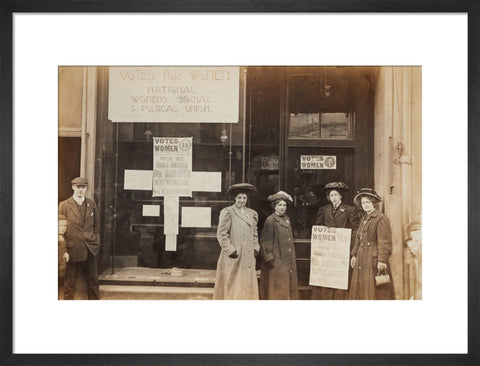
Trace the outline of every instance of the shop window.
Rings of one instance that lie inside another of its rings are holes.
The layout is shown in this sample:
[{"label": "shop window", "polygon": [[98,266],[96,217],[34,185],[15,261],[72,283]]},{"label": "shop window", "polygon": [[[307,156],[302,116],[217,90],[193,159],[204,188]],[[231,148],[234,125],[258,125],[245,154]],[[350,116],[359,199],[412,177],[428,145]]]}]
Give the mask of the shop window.
[{"label": "shop window", "polygon": [[[117,202],[116,215],[115,255],[123,258],[136,257],[138,266],[157,267],[179,266],[184,267],[208,268],[211,264],[199,263],[201,256],[195,256],[192,252],[199,238],[205,238],[216,243],[216,230],[221,209],[231,204],[225,193],[229,185],[242,182],[244,149],[242,141],[243,131],[243,124],[199,123],[118,123]],[[192,161],[192,172],[216,172],[221,174],[221,189],[217,192],[192,191],[192,197],[179,197],[179,233],[177,239],[177,251],[172,252],[165,251],[165,236],[163,232],[165,211],[164,197],[153,197],[153,192],[149,190],[134,190],[124,189],[125,170],[153,170],[153,137],[192,137],[193,144]],[[181,207],[208,207],[210,215],[210,227],[182,227]],[[158,214],[153,216],[145,215],[145,206],[160,206]]]},{"label": "shop window", "polygon": [[280,189],[280,92],[281,88],[278,69],[260,67],[249,69],[249,120],[247,134],[247,154],[246,159],[247,181],[255,186],[258,193],[252,197],[251,207],[256,210],[259,216],[259,234],[262,228],[264,220],[273,212],[267,197]]}]

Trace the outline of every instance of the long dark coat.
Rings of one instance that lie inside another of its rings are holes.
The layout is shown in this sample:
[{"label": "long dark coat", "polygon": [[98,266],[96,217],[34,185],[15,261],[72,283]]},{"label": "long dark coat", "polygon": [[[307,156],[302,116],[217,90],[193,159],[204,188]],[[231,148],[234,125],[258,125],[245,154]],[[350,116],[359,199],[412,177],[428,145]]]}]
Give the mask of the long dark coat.
[{"label": "long dark coat", "polygon": [[[285,215],[282,218],[273,212],[265,221],[260,239],[260,243],[263,261],[261,267],[260,290],[260,298],[271,300],[294,300],[299,299],[299,291],[297,277],[296,257],[295,252],[292,229],[289,218]],[[273,267],[270,265],[273,261]]]},{"label": "long dark coat", "polygon": [[[259,300],[257,277],[256,274],[256,261],[254,251],[259,251],[257,224],[258,218],[257,212],[247,207],[243,212],[234,205],[225,208],[220,212],[219,223],[217,230],[217,239],[222,249],[217,264],[216,277],[213,298],[215,300]],[[237,250],[238,258],[232,258],[228,256]]]},{"label": "long dark coat", "polygon": [[67,219],[67,230],[64,236],[66,243],[66,247],[70,258],[68,262],[82,262],[87,260],[88,250],[95,256],[99,253],[100,242],[99,238],[100,220],[99,214],[95,202],[85,197],[86,211],[85,221],[83,222],[82,216],[72,196],[59,204],[59,215],[64,215]]},{"label": "long dark coat", "polygon": [[[321,225],[329,227],[342,228],[348,228],[352,229],[350,250],[352,250],[355,236],[359,223],[359,219],[358,210],[354,207],[348,205],[343,202],[342,201],[335,211],[332,204],[321,207],[318,211],[316,216],[315,225]],[[311,300],[344,300],[348,299],[348,290],[337,289],[316,286],[312,288]],[[349,280],[351,276],[351,273],[349,273]]]},{"label": "long dark coat", "polygon": [[377,263],[382,262],[388,265],[388,271],[391,277],[389,261],[392,251],[392,237],[390,223],[388,217],[375,209],[369,214],[364,213],[361,220],[355,239],[355,243],[352,252],[352,257],[357,257],[355,266],[353,272],[349,295],[349,299],[354,300],[385,300],[394,299],[394,292],[393,285],[385,285],[376,287],[374,278],[377,273]]}]

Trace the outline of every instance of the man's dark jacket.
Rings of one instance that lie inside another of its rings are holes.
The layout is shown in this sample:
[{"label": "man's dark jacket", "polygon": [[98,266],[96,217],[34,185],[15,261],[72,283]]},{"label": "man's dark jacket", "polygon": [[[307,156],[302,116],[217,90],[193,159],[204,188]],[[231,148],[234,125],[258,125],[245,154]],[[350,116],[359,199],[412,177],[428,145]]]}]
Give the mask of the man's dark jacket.
[{"label": "man's dark jacket", "polygon": [[99,235],[100,219],[97,207],[94,201],[85,197],[86,213],[84,221],[76,203],[72,196],[59,204],[59,215],[64,215],[67,219],[67,230],[64,236],[68,253],[70,257],[70,262],[82,262],[86,260],[89,251],[94,255],[98,255],[100,244]]}]

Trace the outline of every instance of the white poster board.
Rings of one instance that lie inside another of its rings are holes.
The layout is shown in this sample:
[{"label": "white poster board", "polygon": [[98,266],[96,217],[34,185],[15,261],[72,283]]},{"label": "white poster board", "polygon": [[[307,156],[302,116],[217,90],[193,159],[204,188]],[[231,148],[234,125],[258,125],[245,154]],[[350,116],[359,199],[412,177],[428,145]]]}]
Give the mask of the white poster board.
[{"label": "white poster board", "polygon": [[114,122],[166,122],[170,123],[181,122],[198,123],[202,122],[225,123],[237,123],[239,119],[239,67],[228,67],[212,66],[210,67],[109,67],[109,101],[108,118]]},{"label": "white poster board", "polygon": [[182,221],[182,227],[191,228],[211,228],[211,207],[182,207],[181,213]]},{"label": "white poster board", "polygon": [[351,229],[327,227],[314,225],[312,228],[311,247],[310,285],[326,287],[347,290],[348,288],[348,275],[349,267]]}]

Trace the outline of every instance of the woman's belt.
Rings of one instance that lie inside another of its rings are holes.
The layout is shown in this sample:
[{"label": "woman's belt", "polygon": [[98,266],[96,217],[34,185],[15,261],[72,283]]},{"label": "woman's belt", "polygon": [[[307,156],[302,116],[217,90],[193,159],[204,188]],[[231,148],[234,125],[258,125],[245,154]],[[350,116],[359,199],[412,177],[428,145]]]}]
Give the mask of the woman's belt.
[{"label": "woman's belt", "polygon": [[369,242],[364,242],[360,243],[359,247],[375,247],[377,246],[377,242],[375,241],[367,241]]}]

